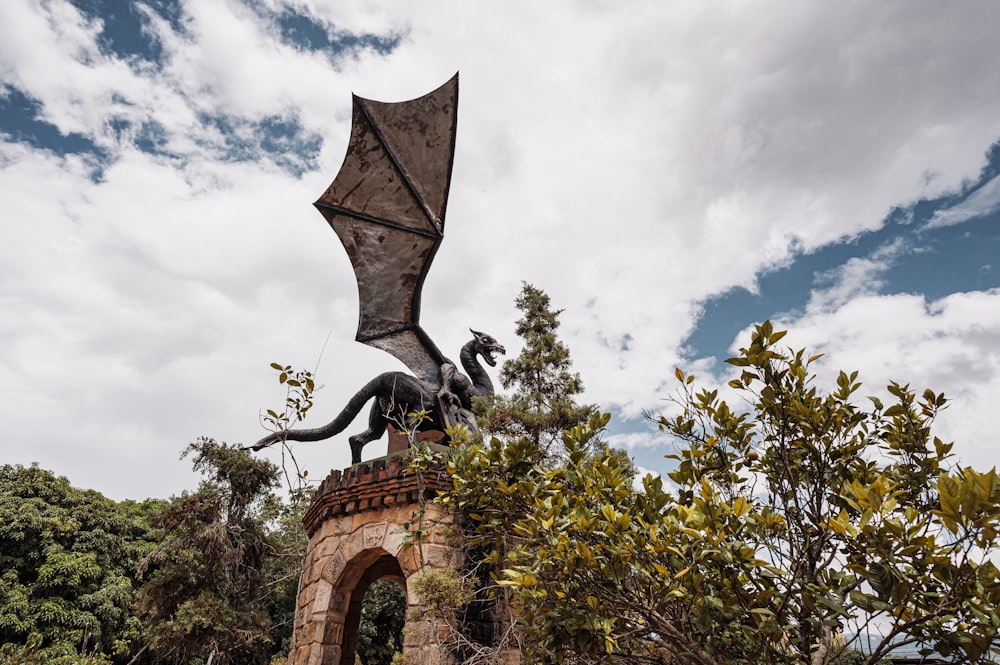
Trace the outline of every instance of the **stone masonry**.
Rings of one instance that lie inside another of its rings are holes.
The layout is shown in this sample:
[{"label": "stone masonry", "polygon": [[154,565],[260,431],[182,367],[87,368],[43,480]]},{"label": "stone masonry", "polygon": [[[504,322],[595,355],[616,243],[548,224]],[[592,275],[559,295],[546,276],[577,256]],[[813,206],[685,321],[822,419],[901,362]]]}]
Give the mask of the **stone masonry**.
[{"label": "stone masonry", "polygon": [[[424,618],[420,602],[408,588],[407,580],[421,571],[460,567],[462,560],[462,544],[453,542],[453,516],[431,500],[449,480],[444,471],[429,471],[418,475],[407,471],[407,455],[394,455],[331,473],[322,483],[304,519],[309,541],[298,598],[290,665],[353,665],[362,598],[370,585],[378,579],[389,579],[405,589],[408,607],[404,635],[404,652],[408,665],[447,665],[449,660],[438,644],[437,624]],[[412,528],[422,508],[421,526],[428,530],[420,546],[404,546],[408,522]]]}]

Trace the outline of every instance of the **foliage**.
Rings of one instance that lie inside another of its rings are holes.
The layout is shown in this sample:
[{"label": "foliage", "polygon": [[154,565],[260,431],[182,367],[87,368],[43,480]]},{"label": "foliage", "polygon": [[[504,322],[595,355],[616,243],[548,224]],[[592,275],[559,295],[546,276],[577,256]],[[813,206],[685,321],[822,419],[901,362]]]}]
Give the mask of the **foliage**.
[{"label": "foliage", "polygon": [[452,619],[457,610],[462,608],[471,601],[472,597],[463,578],[454,570],[447,571],[427,570],[411,578],[410,585],[426,610],[429,616],[439,619]]},{"label": "foliage", "polygon": [[279,472],[271,462],[256,460],[241,449],[202,438],[187,447],[183,456],[194,454],[193,465],[205,477],[196,492],[176,497],[154,520],[160,531],[160,545],[142,561],[143,584],[138,605],[151,652],[159,661],[188,662],[199,659],[222,663],[267,663],[274,642],[264,602],[270,593],[263,572],[276,551],[265,529],[267,519],[275,513],[274,489]]},{"label": "foliage", "polygon": [[134,569],[138,560],[151,548],[144,516],[157,502],[129,503],[120,506],[95,491],[72,488],[68,480],[36,467],[0,466],[0,643],[9,642],[4,655],[10,658],[41,654],[67,662],[72,654],[93,654],[97,660],[106,656],[125,661],[133,641],[138,637],[139,625],[132,612],[134,596]]},{"label": "foliage", "polygon": [[356,652],[363,665],[390,665],[396,654],[402,652],[402,635],[407,604],[405,594],[397,584],[387,580],[377,580],[369,588],[363,600]]},{"label": "foliage", "polygon": [[[525,545],[518,526],[535,511],[537,495],[552,487],[555,479],[565,476],[566,465],[554,466],[545,459],[539,446],[527,436],[506,442],[494,437],[490,441],[470,444],[453,451],[445,461],[452,480],[452,488],[438,496],[438,501],[465,514],[464,537],[470,562],[463,581],[465,587],[477,585],[475,598],[465,612],[465,616],[491,617],[494,624],[494,637],[490,640],[480,640],[480,644],[492,644],[493,655],[508,650],[525,650],[525,632],[515,626],[516,613],[512,612],[513,601],[509,587],[495,584],[501,571],[513,565]],[[624,474],[631,478],[631,465],[627,459],[599,444],[596,434],[609,421],[607,416],[595,413],[589,419],[590,427],[578,426],[565,436],[561,457],[571,464],[580,463],[586,466],[597,449],[623,463]],[[479,647],[477,654],[489,663],[488,650]],[[459,609],[470,601],[467,596],[452,606]],[[448,605],[446,601],[438,611],[445,615]],[[537,654],[527,654],[531,663]]]},{"label": "foliage", "polygon": [[841,373],[833,393],[818,390],[805,352],[780,351],[775,344],[784,336],[766,323],[756,328],[749,346],[730,362],[741,372],[730,384],[749,404],[749,410],[735,411],[713,389],[695,390],[693,378],[680,372],[679,414],[658,417],[661,428],[678,443],[671,487],[649,475],[635,492],[631,467],[621,455],[591,443],[608,419],[600,416],[563,434],[565,464],[557,467],[538,465],[530,439],[482,444],[457,453],[449,466],[455,489],[441,499],[466,511],[472,521],[472,541],[485,547],[486,559],[505,564],[497,583],[512,591],[533,663],[550,661],[656,663],[830,663],[846,652],[844,638],[876,625],[885,637],[862,661],[872,665],[901,643],[922,644],[960,662],[986,662],[995,651],[1000,618],[1000,573],[989,557],[1000,529],[1000,484],[994,471],[984,473],[951,464],[950,446],[929,434],[934,416],[947,402],[929,390],[918,399],[906,386],[890,384],[892,403],[886,407],[874,397],[866,410],[853,401],[860,385],[855,374]]},{"label": "foliage", "polygon": [[4,665],[111,665],[111,661],[105,654],[89,655],[81,655],[73,646],[66,642],[60,642],[47,647],[43,646],[43,639],[40,633],[32,633],[24,644],[7,643],[0,647],[0,662]]},{"label": "foliage", "polygon": [[[574,398],[584,390],[579,375],[570,371],[572,365],[569,350],[557,337],[559,311],[552,309],[549,295],[525,282],[515,304],[523,315],[517,323],[517,334],[525,341],[519,356],[504,363],[500,377],[503,387],[513,391],[507,396],[497,395],[491,401],[475,403],[482,431],[494,435],[470,445],[457,447],[447,463],[454,487],[438,499],[466,513],[465,535],[469,565],[463,572],[463,587],[476,590],[474,595],[455,607],[463,607],[459,631],[452,630],[454,651],[468,660],[491,661],[505,652],[522,648],[521,636],[516,630],[509,591],[494,584],[495,575],[510,563],[509,556],[518,541],[513,526],[532,510],[533,498],[529,492],[546,469],[561,463],[564,451],[553,445],[564,429],[576,427],[597,412],[593,405],[578,405]],[[607,451],[605,444],[591,436],[585,445]]]},{"label": "foliage", "polygon": [[284,409],[280,412],[268,408],[260,417],[262,426],[266,429],[273,432],[280,432],[288,428],[292,423],[303,421],[313,404],[313,393],[316,389],[313,372],[306,370],[295,370],[291,365],[282,365],[273,361],[270,366],[279,373],[278,382],[286,387],[286,399]]},{"label": "foliage", "polygon": [[521,293],[514,302],[523,315],[517,322],[516,332],[525,341],[521,353],[515,358],[505,361],[500,374],[500,380],[503,387],[514,392],[511,396],[496,395],[492,401],[477,401],[477,417],[483,431],[509,438],[527,437],[544,452],[561,431],[583,422],[596,408],[592,405],[577,405],[573,398],[584,391],[580,374],[570,372],[572,364],[568,348],[557,338],[560,310],[552,310],[549,296],[544,291],[523,282]]},{"label": "foliage", "polygon": [[313,488],[305,486],[290,490],[288,499],[280,503],[276,510],[269,507],[270,513],[260,514],[261,519],[268,519],[267,534],[274,552],[266,559],[261,573],[267,591],[260,605],[270,618],[271,636],[273,643],[269,650],[272,655],[285,656],[290,652],[296,604],[303,563],[308,543],[303,521],[314,492]]}]

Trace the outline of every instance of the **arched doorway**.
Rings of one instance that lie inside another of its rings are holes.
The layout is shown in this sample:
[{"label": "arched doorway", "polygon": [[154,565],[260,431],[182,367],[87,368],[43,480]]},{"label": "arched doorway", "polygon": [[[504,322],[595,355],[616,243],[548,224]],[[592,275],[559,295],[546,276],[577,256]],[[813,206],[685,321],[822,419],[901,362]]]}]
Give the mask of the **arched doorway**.
[{"label": "arched doorway", "polygon": [[[405,598],[406,588],[405,577],[398,561],[383,550],[381,555],[358,577],[356,586],[351,590],[343,625],[343,638],[340,665],[354,665],[358,641],[358,631],[365,596],[372,584],[379,580],[387,580],[398,585],[402,588]],[[349,565],[344,574],[350,579],[351,573],[361,572]],[[366,552],[358,556],[363,560],[369,558]]]}]

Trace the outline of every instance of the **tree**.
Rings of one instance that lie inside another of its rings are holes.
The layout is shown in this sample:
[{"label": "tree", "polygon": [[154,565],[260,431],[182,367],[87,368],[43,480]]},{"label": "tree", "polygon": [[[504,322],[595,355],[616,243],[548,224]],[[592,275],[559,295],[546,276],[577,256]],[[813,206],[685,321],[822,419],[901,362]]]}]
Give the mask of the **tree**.
[{"label": "tree", "polygon": [[245,450],[202,438],[186,448],[182,456],[193,454],[193,466],[205,476],[196,492],[177,497],[153,519],[160,532],[160,545],[144,559],[140,568],[143,579],[138,606],[149,648],[159,662],[191,662],[199,658],[207,663],[267,663],[274,640],[265,601],[271,591],[263,573],[276,552],[266,528],[268,519],[278,511],[272,491],[278,480],[278,468],[266,460],[254,460]]},{"label": "tree", "polygon": [[[509,590],[494,584],[500,571],[511,564],[510,556],[519,540],[514,526],[534,509],[531,491],[545,471],[562,467],[565,451],[554,445],[562,431],[592,419],[603,422],[594,405],[578,405],[574,398],[584,390],[579,374],[571,372],[570,350],[557,338],[560,311],[552,310],[549,295],[525,282],[515,304],[522,313],[515,330],[525,343],[518,357],[505,362],[500,375],[502,385],[513,393],[474,403],[482,431],[491,436],[454,448],[446,462],[454,487],[437,500],[464,513],[464,539],[467,544],[466,567],[461,573],[461,585],[474,593],[461,607],[450,608],[447,613],[459,616],[461,620],[442,622],[451,634],[449,646],[461,662],[486,662],[506,658],[509,651],[526,650],[522,636],[517,629]],[[630,468],[632,463],[624,453],[609,450],[596,436],[585,440],[589,455],[600,449]]]},{"label": "tree", "polygon": [[6,655],[13,658],[13,645],[23,645],[24,654],[45,654],[55,662],[57,655],[67,663],[73,654],[86,654],[119,662],[127,660],[134,640],[138,638],[139,624],[133,614],[135,564],[152,546],[141,514],[157,502],[117,504],[95,491],[73,488],[67,479],[37,467],[6,466],[0,467],[0,643],[11,643]]},{"label": "tree", "polygon": [[267,535],[273,550],[265,561],[261,574],[267,590],[260,605],[270,618],[270,633],[272,644],[267,651],[273,656],[286,656],[291,651],[295,611],[304,558],[308,547],[308,539],[303,520],[314,493],[314,488],[302,485],[288,489],[288,498],[280,502],[275,513],[260,515],[260,519],[267,521]]},{"label": "tree", "polygon": [[364,597],[358,631],[357,653],[363,665],[390,665],[395,655],[402,651],[402,636],[407,605],[404,591],[396,583],[386,580],[377,580],[369,588]]},{"label": "tree", "polygon": [[592,405],[578,405],[573,398],[583,392],[583,384],[579,374],[570,372],[572,364],[568,348],[557,338],[560,310],[552,310],[549,296],[543,291],[527,283],[523,283],[521,292],[515,301],[516,306],[523,314],[517,322],[516,332],[525,342],[519,357],[504,362],[499,378],[503,387],[514,392],[508,397],[497,395],[491,403],[480,403],[478,416],[484,431],[509,438],[526,436],[544,451],[563,430],[585,421],[596,408]]},{"label": "tree", "polygon": [[90,655],[82,655],[73,646],[66,642],[61,642],[47,646],[43,646],[43,639],[40,633],[33,633],[24,644],[7,643],[0,646],[0,663],[8,665],[108,665],[112,662],[104,654]]},{"label": "tree", "polygon": [[[1000,482],[995,471],[981,472],[953,463],[950,444],[930,435],[934,417],[947,401],[930,390],[918,398],[906,385],[889,384],[890,405],[872,397],[867,408],[857,405],[857,373],[841,373],[832,392],[820,392],[810,366],[817,358],[776,346],[784,335],[766,322],[755,329],[749,346],[729,361],[740,372],[729,384],[750,406],[735,410],[713,389],[694,389],[694,378],[679,371],[678,413],[655,418],[677,444],[671,488],[661,479],[648,475],[636,492],[630,467],[616,452],[590,444],[608,419],[597,417],[564,433],[565,465],[550,468],[533,463],[528,444],[473,448],[455,455],[449,467],[456,488],[443,499],[468,511],[480,541],[507,561],[496,580],[511,591],[533,662],[558,661],[717,665],[721,663],[787,663],[823,665],[860,657],[851,650],[857,635],[872,627],[882,635],[859,661],[873,665],[899,644],[913,644],[963,663],[987,662],[998,650],[1000,572],[990,558],[1000,533]],[[507,529],[501,543],[495,527]]]}]

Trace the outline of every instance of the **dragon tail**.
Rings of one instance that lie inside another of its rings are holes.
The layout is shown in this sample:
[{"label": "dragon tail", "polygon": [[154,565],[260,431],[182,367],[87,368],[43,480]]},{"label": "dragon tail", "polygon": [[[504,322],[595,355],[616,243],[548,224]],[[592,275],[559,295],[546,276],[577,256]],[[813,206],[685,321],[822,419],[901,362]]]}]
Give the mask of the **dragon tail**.
[{"label": "dragon tail", "polygon": [[380,377],[376,377],[367,384],[352,397],[338,415],[329,423],[321,427],[301,429],[289,429],[269,434],[248,448],[258,450],[283,440],[308,442],[324,440],[340,433],[355,419],[366,403],[378,394]]}]

